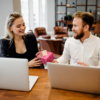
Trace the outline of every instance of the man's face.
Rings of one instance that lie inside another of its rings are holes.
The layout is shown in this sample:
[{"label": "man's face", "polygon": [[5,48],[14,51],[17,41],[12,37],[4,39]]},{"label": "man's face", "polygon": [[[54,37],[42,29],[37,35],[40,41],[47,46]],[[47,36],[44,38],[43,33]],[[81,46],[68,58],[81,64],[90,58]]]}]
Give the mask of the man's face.
[{"label": "man's face", "polygon": [[81,39],[84,35],[84,31],[83,30],[84,26],[83,28],[83,23],[81,18],[75,17],[73,20],[73,25],[72,30],[74,33],[74,38],[77,39]]}]

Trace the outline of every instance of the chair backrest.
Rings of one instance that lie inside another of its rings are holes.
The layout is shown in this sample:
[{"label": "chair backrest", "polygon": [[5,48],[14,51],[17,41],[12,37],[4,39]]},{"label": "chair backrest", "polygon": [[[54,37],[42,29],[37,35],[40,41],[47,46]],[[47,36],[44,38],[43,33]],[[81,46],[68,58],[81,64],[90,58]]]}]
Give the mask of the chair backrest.
[{"label": "chair backrest", "polygon": [[32,30],[28,30],[27,33],[28,34],[34,34]]},{"label": "chair backrest", "polygon": [[98,22],[95,27],[94,32],[94,33],[99,34],[100,34],[100,22]]},{"label": "chair backrest", "polygon": [[46,30],[44,27],[37,27],[39,28],[35,28],[34,33],[36,37],[37,38],[42,35],[47,35]]},{"label": "chair backrest", "polygon": [[55,28],[54,26],[54,31],[55,35],[61,34],[65,34],[68,35],[68,27],[60,26],[56,26]]},{"label": "chair backrest", "polygon": [[42,50],[46,50],[57,54],[61,55],[63,50],[62,40],[57,39],[59,40],[47,39],[41,39],[39,40],[40,42],[40,49]]}]

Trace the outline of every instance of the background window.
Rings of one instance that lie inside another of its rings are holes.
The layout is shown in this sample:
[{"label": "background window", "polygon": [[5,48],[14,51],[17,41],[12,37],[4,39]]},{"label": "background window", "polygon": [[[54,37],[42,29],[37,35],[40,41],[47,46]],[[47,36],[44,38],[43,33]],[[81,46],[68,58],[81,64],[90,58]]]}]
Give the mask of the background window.
[{"label": "background window", "polygon": [[29,13],[28,4],[28,0],[21,0],[21,13],[25,22],[26,28],[26,33],[29,29]]},{"label": "background window", "polygon": [[26,24],[26,31],[28,31],[30,29],[34,31],[35,28],[38,27],[45,27],[46,29],[46,8],[45,10],[46,6],[45,7],[46,3],[46,0],[21,0],[21,12],[23,17]]}]

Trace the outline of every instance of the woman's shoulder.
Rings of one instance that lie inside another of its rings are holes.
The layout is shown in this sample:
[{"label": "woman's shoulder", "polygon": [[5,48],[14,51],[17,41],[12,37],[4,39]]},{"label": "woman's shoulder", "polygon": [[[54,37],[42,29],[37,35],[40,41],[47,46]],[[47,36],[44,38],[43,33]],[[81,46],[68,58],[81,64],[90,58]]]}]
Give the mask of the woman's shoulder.
[{"label": "woman's shoulder", "polygon": [[5,38],[1,38],[0,41],[1,42],[5,44],[7,44],[11,41],[10,40]]},{"label": "woman's shoulder", "polygon": [[7,38],[4,38],[0,39],[0,45],[4,47],[7,47],[8,49],[10,41],[11,40],[5,39]]},{"label": "woman's shoulder", "polygon": [[27,34],[24,36],[26,41],[28,41],[32,42],[36,41],[35,35],[33,34]]},{"label": "woman's shoulder", "polygon": [[25,37],[29,39],[31,39],[35,38],[35,35],[33,34],[26,34]]}]

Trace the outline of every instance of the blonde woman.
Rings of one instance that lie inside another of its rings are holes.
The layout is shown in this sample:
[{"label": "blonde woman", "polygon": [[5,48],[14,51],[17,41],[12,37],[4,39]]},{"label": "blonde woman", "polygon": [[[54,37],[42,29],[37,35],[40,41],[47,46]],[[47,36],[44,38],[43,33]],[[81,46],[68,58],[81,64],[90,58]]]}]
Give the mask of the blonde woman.
[{"label": "blonde woman", "polygon": [[29,67],[36,67],[41,66],[42,62],[41,64],[41,60],[38,60],[36,57],[36,53],[38,53],[37,42],[35,36],[32,34],[25,34],[25,30],[26,28],[25,23],[22,17],[19,13],[13,12],[15,13],[10,14],[7,18],[5,26],[5,34],[4,38],[0,40],[0,45],[1,43],[0,50],[0,57],[5,57],[20,58],[27,58],[29,62],[28,63]]}]

